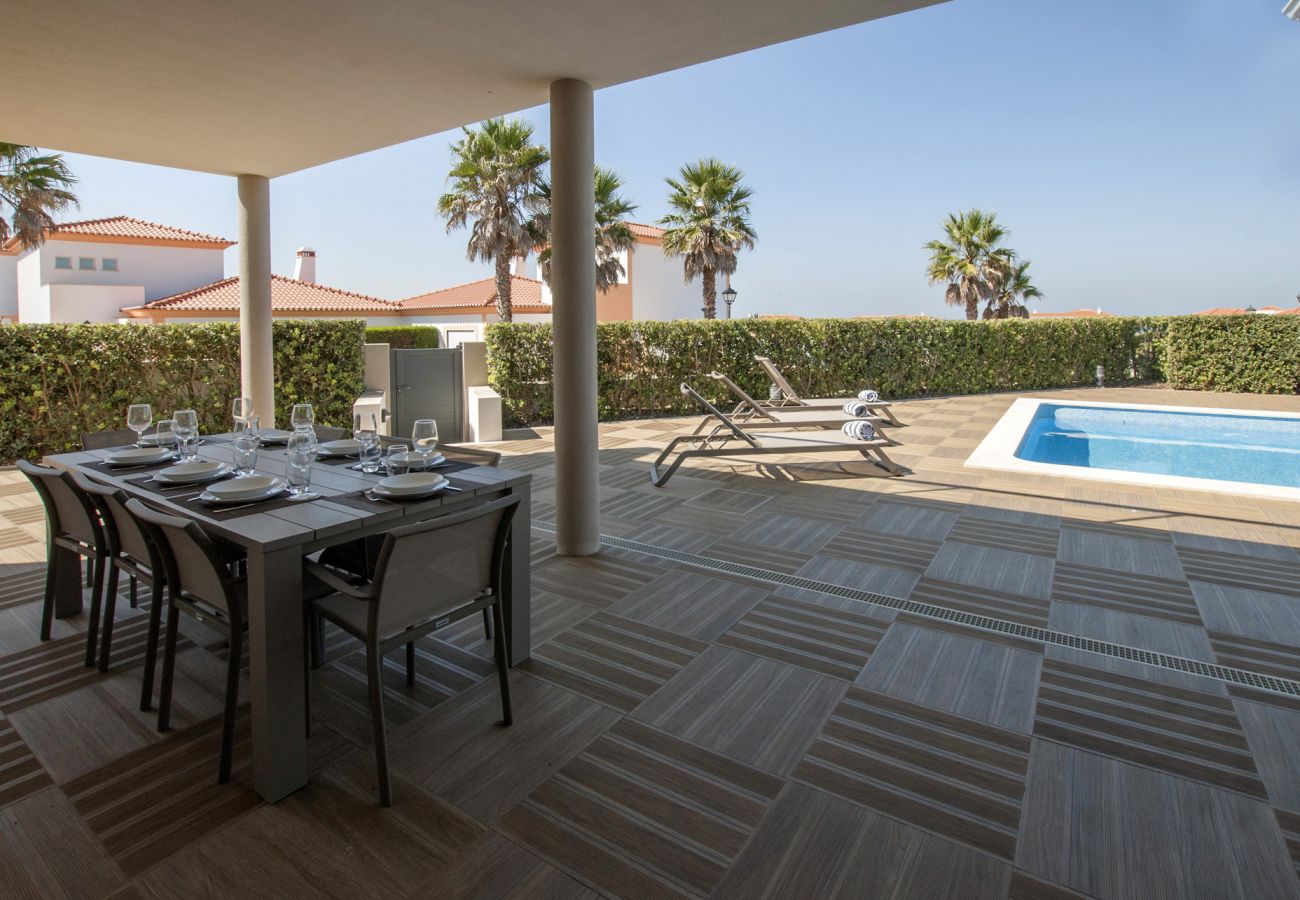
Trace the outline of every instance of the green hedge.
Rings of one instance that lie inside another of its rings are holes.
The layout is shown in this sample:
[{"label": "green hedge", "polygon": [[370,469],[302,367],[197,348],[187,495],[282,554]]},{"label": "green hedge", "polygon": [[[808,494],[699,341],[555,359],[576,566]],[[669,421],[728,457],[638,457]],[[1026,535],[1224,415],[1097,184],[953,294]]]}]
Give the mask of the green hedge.
[{"label": "green hedge", "polygon": [[435,326],[382,326],[366,328],[366,343],[388,343],[392,349],[425,348],[440,348],[439,329]]},{"label": "green hedge", "polygon": [[1173,320],[1168,331],[1168,380],[1172,387],[1184,389],[1282,394],[1300,393],[1300,316],[1285,316],[1249,314],[1234,316],[1185,316]]},{"label": "green hedge", "polygon": [[[8,461],[79,448],[81,432],[124,428],[126,406],[133,402],[150,402],[158,419],[178,408],[195,408],[205,431],[229,430],[231,401],[240,391],[239,332],[235,323],[173,325],[7,325],[0,327],[0,460]],[[278,422],[286,420],[292,403],[310,400],[320,424],[343,425],[350,422],[350,407],[363,388],[365,324],[362,320],[276,320],[273,324]]]},{"label": "green hedge", "polygon": [[[906,318],[636,322],[604,323],[598,326],[599,412],[602,419],[694,413],[692,405],[677,389],[686,380],[712,399],[723,400],[722,386],[703,376],[713,369],[723,370],[749,391],[766,394],[768,382],[753,356],[767,354],[805,396],[842,396],[869,385],[894,398],[1093,385],[1096,365],[1104,365],[1109,383],[1158,380],[1162,377],[1163,345],[1168,319],[1107,317],[1091,319],[1015,320],[988,322]],[[488,327],[489,376],[514,424],[551,422],[551,330],[548,324],[500,323]]]}]

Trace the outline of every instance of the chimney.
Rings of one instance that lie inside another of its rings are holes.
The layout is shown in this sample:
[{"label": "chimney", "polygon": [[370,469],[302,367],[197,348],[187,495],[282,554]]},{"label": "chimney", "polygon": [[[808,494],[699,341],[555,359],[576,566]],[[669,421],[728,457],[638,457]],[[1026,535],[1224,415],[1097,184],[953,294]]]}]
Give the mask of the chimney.
[{"label": "chimney", "polygon": [[528,277],[528,264],[527,257],[521,255],[514,259],[512,267],[511,274],[517,277]]},{"label": "chimney", "polygon": [[294,279],[309,283],[316,283],[316,253],[312,248],[302,247],[296,251],[296,257],[294,273]]}]

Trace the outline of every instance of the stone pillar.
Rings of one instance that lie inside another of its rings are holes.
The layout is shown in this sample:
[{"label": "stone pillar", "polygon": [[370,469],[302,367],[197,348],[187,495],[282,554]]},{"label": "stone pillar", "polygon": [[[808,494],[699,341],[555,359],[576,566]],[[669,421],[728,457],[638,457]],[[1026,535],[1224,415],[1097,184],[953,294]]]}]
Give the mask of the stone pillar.
[{"label": "stone pillar", "polygon": [[598,462],[594,184],[593,90],[590,84],[574,79],[562,79],[550,85],[552,210],[551,260],[553,306],[557,553],[568,556],[591,555],[599,549]]},{"label": "stone pillar", "polygon": [[240,295],[240,334],[242,395],[252,399],[255,412],[264,428],[274,427],[274,372],[272,330],[269,178],[257,175],[238,175],[239,216],[238,221]]}]

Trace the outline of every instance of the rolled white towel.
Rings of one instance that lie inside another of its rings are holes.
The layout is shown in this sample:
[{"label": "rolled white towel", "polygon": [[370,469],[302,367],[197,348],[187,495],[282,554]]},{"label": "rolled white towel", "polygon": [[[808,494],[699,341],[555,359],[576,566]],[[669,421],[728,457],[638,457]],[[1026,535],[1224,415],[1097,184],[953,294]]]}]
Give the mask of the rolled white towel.
[{"label": "rolled white towel", "polygon": [[879,402],[880,396],[876,390],[871,389],[867,389],[860,392],[858,396],[859,400],[869,403]]},{"label": "rolled white towel", "polygon": [[855,418],[863,417],[869,414],[869,408],[868,404],[861,400],[849,400],[842,406],[843,410],[846,414]]},{"label": "rolled white towel", "polygon": [[841,430],[847,435],[854,438],[865,441],[873,440],[877,437],[875,429],[871,423],[865,420],[859,419],[855,419],[844,423]]}]

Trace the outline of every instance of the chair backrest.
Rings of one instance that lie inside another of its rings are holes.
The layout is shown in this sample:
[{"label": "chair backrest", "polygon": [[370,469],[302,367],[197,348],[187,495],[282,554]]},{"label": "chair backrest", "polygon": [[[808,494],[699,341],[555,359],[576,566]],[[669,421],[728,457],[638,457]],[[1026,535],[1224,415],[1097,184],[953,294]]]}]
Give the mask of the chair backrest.
[{"label": "chair backrest", "polygon": [[444,616],[476,600],[487,592],[499,593],[506,544],[519,498],[510,496],[466,511],[395,529],[388,533],[375,566],[370,614],[370,633],[381,639],[414,625]]},{"label": "chair backrest", "polygon": [[82,433],[81,438],[83,450],[89,451],[113,448],[137,443],[138,439],[136,432],[129,429],[118,429]]},{"label": "chair backrest", "polygon": [[146,565],[160,576],[166,574],[158,570],[160,561],[154,548],[140,525],[126,508],[129,497],[125,492],[114,486],[94,481],[81,472],[73,472],[72,477],[75,483],[93,499],[99,509],[110,554],[125,555],[138,563]]},{"label": "chair backrest", "polygon": [[501,452],[480,448],[453,444],[444,444],[438,449],[450,460],[469,463],[482,466],[498,467],[502,456]]},{"label": "chair backrest", "polygon": [[727,375],[717,371],[710,372],[708,376],[719,381],[737,398],[740,403],[738,410],[773,421],[777,418],[766,410],[750,395]]},{"label": "chair backrest", "polygon": [[318,441],[340,440],[348,437],[348,432],[344,429],[339,427],[315,425],[313,430]]},{"label": "chair backrest", "polygon": [[755,359],[763,368],[768,375],[786,397],[797,402],[802,402],[798,394],[783,375],[775,366],[768,357],[755,355]]},{"label": "chair backrest", "polygon": [[17,466],[33,484],[45,507],[52,537],[65,537],[99,548],[106,548],[105,542],[95,503],[76,485],[68,471],[31,463],[25,460],[17,460]]},{"label": "chair backrest", "polygon": [[242,613],[239,607],[235,585],[212,541],[194,521],[162,513],[147,506],[139,500],[132,498],[126,504],[126,509],[137,520],[153,542],[162,563],[170,590],[192,601],[197,600],[223,613],[235,628],[242,628]]},{"label": "chair backrest", "polygon": [[761,447],[760,443],[746,432],[729,416],[723,412],[686,383],[681,383],[679,389],[684,395],[691,396],[706,409],[708,413],[716,417],[720,423],[720,427],[725,427],[735,437],[754,447]]}]

